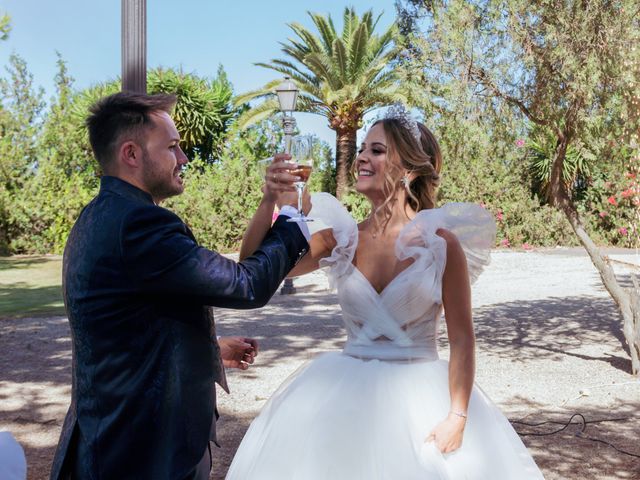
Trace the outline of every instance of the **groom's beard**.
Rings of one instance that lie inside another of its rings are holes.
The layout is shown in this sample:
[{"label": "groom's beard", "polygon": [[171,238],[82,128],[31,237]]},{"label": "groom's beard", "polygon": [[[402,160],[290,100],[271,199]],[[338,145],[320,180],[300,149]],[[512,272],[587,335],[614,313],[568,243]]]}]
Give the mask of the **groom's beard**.
[{"label": "groom's beard", "polygon": [[181,169],[178,165],[165,167],[154,162],[149,155],[146,149],[143,149],[143,155],[142,159],[143,169],[143,181],[146,189],[156,202],[159,202],[173,196],[181,194],[184,190],[181,178]]}]

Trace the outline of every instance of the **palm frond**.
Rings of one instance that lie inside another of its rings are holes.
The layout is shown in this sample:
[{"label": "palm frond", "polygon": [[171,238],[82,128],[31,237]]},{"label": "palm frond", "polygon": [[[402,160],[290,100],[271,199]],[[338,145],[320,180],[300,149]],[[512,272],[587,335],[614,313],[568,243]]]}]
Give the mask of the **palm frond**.
[{"label": "palm frond", "polygon": [[320,33],[325,49],[326,53],[333,54],[333,45],[335,40],[337,36],[330,16],[326,18],[320,14],[308,12],[317,28]]},{"label": "palm frond", "polygon": [[259,89],[243,93],[238,95],[233,98],[232,102],[235,108],[237,108],[251,101],[267,97],[273,94],[273,92],[279,81],[268,82],[268,84]]},{"label": "palm frond", "polygon": [[296,106],[297,111],[322,115],[326,115],[323,102],[318,101],[318,99],[308,95],[301,93],[298,99]]},{"label": "palm frond", "polygon": [[332,88],[339,89],[341,85],[340,79],[336,76],[331,64],[331,60],[326,57],[326,55],[322,55],[311,53],[305,58],[305,63],[310,70],[319,77],[323,79]]},{"label": "palm frond", "polygon": [[397,80],[397,76],[394,70],[385,69],[386,65],[378,62],[377,64],[370,66],[363,72],[361,74],[353,84],[362,90],[367,88],[373,90],[385,86],[390,81]]},{"label": "palm frond", "polygon": [[304,41],[310,52],[315,52],[319,53],[325,51],[319,39],[312,33],[299,23],[293,23],[288,25],[296,34],[300,39]]},{"label": "palm frond", "polygon": [[380,55],[389,47],[393,44],[395,39],[398,35],[398,31],[397,24],[393,23],[381,36],[375,37],[370,41],[368,55],[370,58],[374,58]]},{"label": "palm frond", "polygon": [[276,114],[279,110],[279,105],[277,99],[273,98],[265,101],[248,110],[239,116],[237,123],[239,128],[244,129],[259,122],[272,115]]},{"label": "palm frond", "polygon": [[354,33],[350,46],[349,57],[349,80],[351,81],[355,80],[357,74],[362,71],[362,61],[367,52],[367,40],[369,36],[368,28],[365,23],[361,23],[358,28]]},{"label": "palm frond", "polygon": [[384,70],[384,64],[380,64],[377,68],[372,68],[367,70],[358,83],[365,87],[368,86],[370,90],[376,90],[380,88],[385,88],[390,85],[395,84],[399,81],[397,74],[394,70]]},{"label": "palm frond", "polygon": [[345,10],[343,16],[343,25],[342,38],[346,45],[349,43],[353,33],[357,27],[359,21],[355,12],[354,8],[345,7]]},{"label": "palm frond", "polygon": [[371,31],[374,31],[378,24],[380,20],[384,13],[384,11],[382,11],[376,18],[371,27]]},{"label": "palm frond", "polygon": [[[318,86],[318,78],[310,73],[306,72],[300,70],[299,66],[296,65],[289,61],[278,59],[274,59],[271,61],[273,65],[277,65],[283,68],[287,68],[295,76],[294,80],[297,82],[301,82],[305,83],[309,85]],[[264,64],[259,63],[255,65],[264,66]]]},{"label": "palm frond", "polygon": [[332,17],[329,15],[328,14],[327,18],[330,28],[336,38],[338,37],[337,31],[336,31]]},{"label": "palm frond", "polygon": [[373,31],[373,15],[372,10],[368,10],[362,15],[361,22],[362,23],[366,24],[369,31]]},{"label": "palm frond", "polygon": [[285,44],[281,42],[281,51],[286,54],[296,59],[299,63],[304,63],[304,59],[309,52],[310,54],[310,50],[303,45],[294,41],[289,38],[290,45]]},{"label": "palm frond", "polygon": [[[256,63],[255,65],[275,71],[285,76],[289,76],[300,86],[307,85],[309,76],[309,74],[303,74],[298,70],[279,65],[275,60],[272,60],[273,63]],[[274,84],[277,85],[282,80],[279,80]]]},{"label": "palm frond", "polygon": [[386,89],[381,91],[375,92],[367,95],[363,100],[367,106],[362,113],[366,113],[372,110],[395,103],[401,103],[409,105],[409,100],[407,96],[401,92],[390,89]]},{"label": "palm frond", "polygon": [[345,46],[343,41],[339,38],[335,38],[333,44],[333,62],[338,74],[343,84],[348,81],[348,58]]}]

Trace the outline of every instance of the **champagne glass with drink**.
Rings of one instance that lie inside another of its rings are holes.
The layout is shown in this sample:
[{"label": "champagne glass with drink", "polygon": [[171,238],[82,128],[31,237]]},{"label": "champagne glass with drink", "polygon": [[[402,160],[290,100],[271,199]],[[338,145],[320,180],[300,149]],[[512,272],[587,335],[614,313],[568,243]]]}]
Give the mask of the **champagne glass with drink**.
[{"label": "champagne glass with drink", "polygon": [[304,189],[313,169],[314,157],[314,137],[310,135],[299,135],[291,138],[291,146],[290,153],[292,157],[291,162],[296,163],[298,167],[289,171],[291,175],[299,177],[300,181],[294,182],[298,196],[298,211],[297,215],[288,219],[291,222],[309,222],[313,220],[305,216],[302,209],[302,201]]}]

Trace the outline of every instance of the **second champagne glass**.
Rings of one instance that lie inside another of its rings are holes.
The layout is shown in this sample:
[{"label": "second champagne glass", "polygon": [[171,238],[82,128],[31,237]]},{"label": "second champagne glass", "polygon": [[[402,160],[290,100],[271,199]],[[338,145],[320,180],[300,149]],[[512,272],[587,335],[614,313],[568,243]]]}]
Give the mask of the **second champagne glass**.
[{"label": "second champagne glass", "polygon": [[291,143],[291,150],[292,162],[297,163],[298,167],[289,171],[290,174],[298,177],[301,179],[293,184],[296,186],[298,196],[298,210],[297,215],[288,219],[291,222],[309,222],[313,220],[305,216],[302,209],[302,201],[304,189],[313,169],[314,149],[314,137],[310,135],[299,135],[292,138]]}]

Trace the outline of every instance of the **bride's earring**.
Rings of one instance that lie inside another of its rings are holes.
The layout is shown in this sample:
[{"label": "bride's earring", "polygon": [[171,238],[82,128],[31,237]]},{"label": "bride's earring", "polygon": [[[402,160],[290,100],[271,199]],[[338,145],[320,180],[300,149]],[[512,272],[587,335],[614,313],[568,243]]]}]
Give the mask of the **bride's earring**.
[{"label": "bride's earring", "polygon": [[402,177],[401,182],[405,188],[405,189],[409,189],[410,184],[410,180],[408,175],[406,174]]}]

